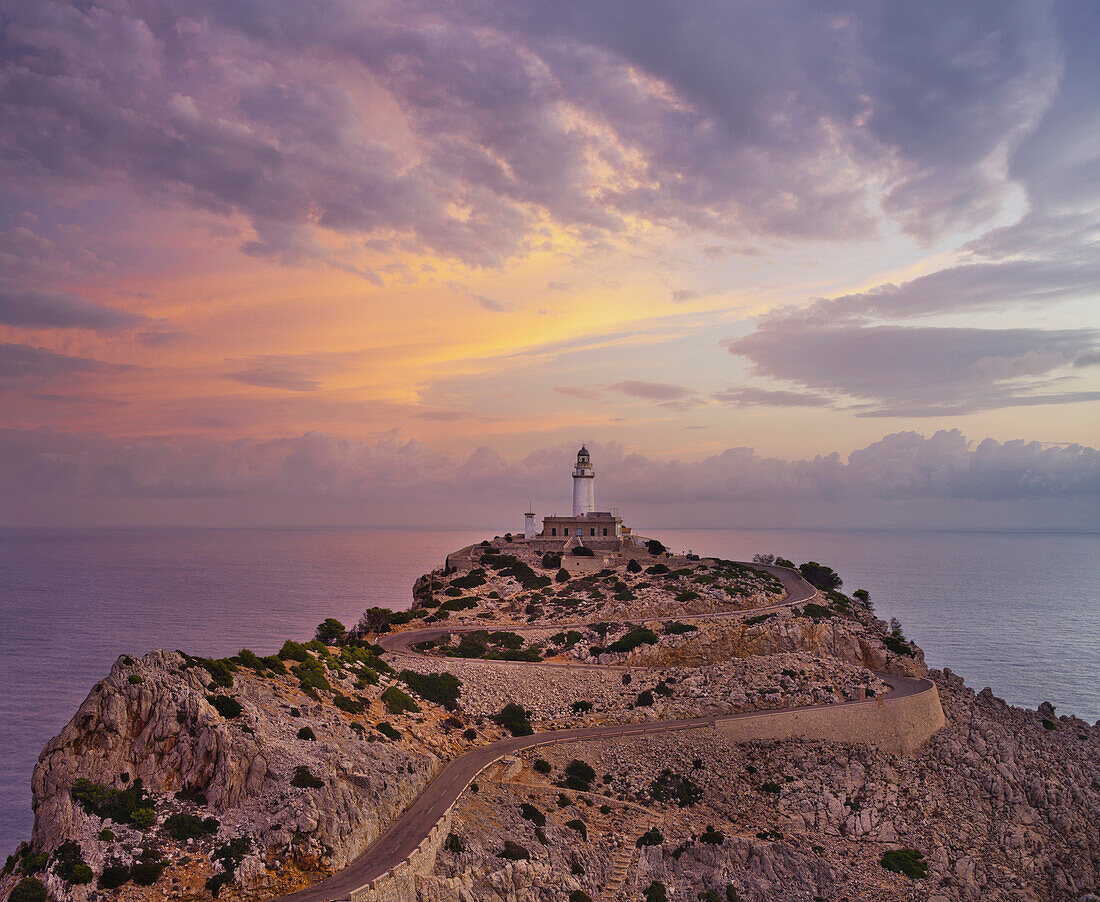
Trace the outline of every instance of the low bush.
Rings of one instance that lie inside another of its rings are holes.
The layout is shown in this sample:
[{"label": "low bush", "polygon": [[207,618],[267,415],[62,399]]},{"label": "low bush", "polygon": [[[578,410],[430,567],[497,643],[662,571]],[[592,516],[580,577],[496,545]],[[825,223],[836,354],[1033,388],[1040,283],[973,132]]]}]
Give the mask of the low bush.
[{"label": "low bush", "polygon": [[401,733],[388,722],[384,721],[376,724],[376,729],[381,733],[391,740],[396,741],[401,737]]},{"label": "low bush", "polygon": [[165,867],[164,863],[158,859],[150,859],[133,862],[130,869],[130,875],[134,884],[140,886],[152,886],[160,879]]},{"label": "low bush", "polygon": [[667,553],[667,549],[659,540],[651,539],[646,542],[646,548],[650,555],[656,555]]},{"label": "low bush", "polygon": [[670,697],[673,695],[674,691],[665,680],[660,680],[655,686],[652,691],[656,694],[666,697]]},{"label": "low bush", "polygon": [[664,841],[664,837],[660,830],[656,827],[652,827],[640,836],[636,842],[636,847],[641,848],[650,846],[661,845]]},{"label": "low bush", "polygon": [[508,703],[493,719],[515,736],[531,735],[534,731],[529,719],[530,713],[521,706],[515,703]]},{"label": "low bush", "polygon": [[569,902],[592,902],[591,896],[584,891],[578,889],[571,892],[569,896]]},{"label": "low bush", "polygon": [[509,860],[529,860],[531,856],[526,848],[511,840],[506,840],[503,848],[499,854],[499,857]]},{"label": "low bush", "polygon": [[632,558],[628,563],[626,568],[628,572],[633,573],[638,573],[642,572],[642,566],[637,560]]},{"label": "low bush", "polygon": [[67,840],[54,851],[52,857],[54,873],[63,880],[70,884],[81,885],[91,882],[92,873],[83,858],[82,850],[79,844],[72,840]]},{"label": "low bush", "polygon": [[308,693],[318,690],[331,690],[331,686],[325,673],[324,665],[318,660],[310,656],[292,668],[292,672],[299,678],[301,688]]},{"label": "low bush", "polygon": [[916,880],[928,878],[928,867],[924,859],[924,855],[920,851],[908,848],[884,851],[880,862],[881,866],[890,871],[902,874]]},{"label": "low bush", "polygon": [[686,603],[697,599],[701,597],[699,593],[693,590],[684,590],[675,594],[675,601],[679,603]]},{"label": "low bush", "polygon": [[581,715],[591,711],[593,706],[590,702],[583,700],[573,701],[571,705],[572,714]]},{"label": "low bush", "polygon": [[344,712],[354,715],[362,713],[367,706],[361,701],[339,693],[335,693],[333,699],[334,705]]},{"label": "low bush", "polygon": [[217,898],[221,887],[233,881],[237,868],[251,849],[251,840],[247,837],[237,837],[225,844],[216,848],[212,854],[212,859],[220,863],[224,870],[208,879],[206,886],[213,896]]},{"label": "low bush", "polygon": [[637,627],[627,632],[624,636],[613,642],[607,647],[607,651],[614,653],[625,653],[643,645],[655,644],[658,640],[656,633],[645,627]]},{"label": "low bush", "polygon": [[530,803],[522,803],[520,811],[521,815],[524,819],[532,822],[535,826],[542,827],[546,825],[546,817],[540,810]]},{"label": "low bush", "polygon": [[647,689],[639,693],[636,699],[635,705],[638,707],[649,707],[655,705],[655,700],[652,691]]},{"label": "low bush", "polygon": [[323,780],[312,774],[308,766],[301,765],[296,767],[290,782],[295,788],[312,789],[320,788],[325,785]]},{"label": "low bush", "polygon": [[652,575],[659,575],[668,574],[670,571],[666,565],[662,563],[658,563],[645,569],[645,573]]},{"label": "low bush", "polygon": [[309,652],[304,645],[288,639],[284,643],[277,655],[278,658],[285,660],[306,661],[310,656]]},{"label": "low bush", "polygon": [[769,620],[773,616],[770,614],[763,614],[747,618],[743,622],[745,626],[751,626],[759,624]]},{"label": "low bush", "polygon": [[563,793],[559,793],[556,800],[559,808],[564,808],[569,807],[572,803],[572,799]]},{"label": "low bush", "polygon": [[213,817],[201,818],[195,815],[184,812],[180,812],[171,815],[167,818],[163,826],[165,831],[172,839],[182,842],[187,840],[215,834],[220,826],[217,819]]},{"label": "low bush", "polygon": [[915,652],[908,642],[892,634],[889,634],[884,637],[883,641],[888,650],[897,654],[910,657],[915,657]]},{"label": "low bush", "polygon": [[587,841],[587,826],[584,821],[578,818],[567,821],[564,826],[578,833],[583,841]]},{"label": "low bush", "polygon": [[474,741],[477,737],[477,731],[473,728],[467,728],[463,733],[463,738],[469,741]]},{"label": "low bush", "polygon": [[644,891],[644,902],[668,902],[667,890],[663,883],[654,880]]},{"label": "low bush", "polygon": [[780,785],[772,781],[765,781],[759,786],[759,791],[766,794],[779,795],[781,791]]},{"label": "low bush", "polygon": [[304,726],[298,730],[297,737],[299,740],[310,741],[316,741],[316,736],[313,730],[308,726]]},{"label": "low bush", "polygon": [[134,816],[137,811],[146,809],[153,804],[144,791],[140,780],[136,780],[129,788],[123,790],[104,786],[83,778],[78,778],[73,784],[70,791],[72,798],[81,804],[88,813],[120,823],[134,824]]},{"label": "low bush", "polygon": [[699,841],[703,843],[715,845],[721,845],[724,841],[724,835],[721,831],[717,831],[712,825],[708,825],[703,834],[699,837]]},{"label": "low bush", "polygon": [[676,621],[672,621],[664,625],[664,631],[666,635],[679,635],[695,631],[699,628],[694,625]]},{"label": "low bush", "polygon": [[679,807],[690,807],[702,799],[703,789],[687,777],[674,772],[667,768],[650,784],[650,793],[655,800],[673,802]]},{"label": "low bush", "polygon": [[73,866],[69,881],[73,886],[90,884],[94,878],[94,873],[88,864],[81,862]]},{"label": "low bush", "polygon": [[395,686],[389,686],[380,696],[382,702],[391,714],[399,714],[404,712],[417,713],[421,710],[419,705],[408,695]]},{"label": "low bush", "polygon": [[452,711],[455,707],[461,691],[461,681],[451,673],[446,672],[423,674],[408,670],[403,670],[398,677],[415,693],[425,700],[437,703]]},{"label": "low bush", "polygon": [[139,685],[144,682],[143,678],[139,675],[135,674],[131,674],[128,678],[129,684],[134,685]]},{"label": "low bush", "polygon": [[205,698],[218,712],[221,716],[227,719],[232,719],[237,717],[242,713],[243,709],[240,703],[230,696],[222,695],[210,695]]},{"label": "low bush", "polygon": [[101,872],[98,884],[99,888],[110,890],[116,889],[122,886],[130,880],[130,869],[116,860],[105,864]]},{"label": "low bush", "polygon": [[550,763],[544,759],[539,758],[534,761],[532,766],[534,771],[541,774],[550,774],[552,769]]},{"label": "low bush", "polygon": [[835,616],[834,612],[828,608],[818,604],[811,602],[805,605],[802,612],[808,617],[815,620],[829,619]]},{"label": "low bush", "polygon": [[555,569],[561,567],[562,558],[561,554],[553,552],[548,552],[543,555],[541,562],[541,566],[545,569]]},{"label": "low bush", "polygon": [[596,771],[587,763],[578,759],[573,759],[565,769],[565,786],[576,791],[590,791],[592,782],[596,779]]},{"label": "low bush", "polygon": [[569,582],[570,578],[570,572],[564,568],[560,568],[555,575],[555,582],[561,584]]},{"label": "low bush", "polygon": [[577,545],[571,551],[572,555],[580,557],[595,557],[593,549],[582,545]]},{"label": "low bush", "polygon": [[47,902],[47,892],[43,883],[35,877],[23,877],[12,890],[8,897],[9,902]]}]

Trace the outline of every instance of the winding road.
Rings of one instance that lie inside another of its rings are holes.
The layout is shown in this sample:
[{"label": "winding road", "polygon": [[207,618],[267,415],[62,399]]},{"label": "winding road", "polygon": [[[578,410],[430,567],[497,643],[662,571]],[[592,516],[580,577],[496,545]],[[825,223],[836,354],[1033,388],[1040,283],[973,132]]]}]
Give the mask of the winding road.
[{"label": "winding road", "polygon": [[[652,722],[616,724],[549,731],[505,739],[472,750],[448,763],[388,830],[340,872],[312,886],[280,898],[297,902],[325,902],[347,899],[409,857],[479,773],[500,758],[543,745],[574,741],[588,741],[711,728],[727,723],[789,717],[800,712],[829,708],[881,705],[882,697],[839,703]],[[795,571],[785,568],[754,565],[777,574],[783,582],[788,595],[780,603],[741,611],[699,615],[693,617],[735,617],[754,615],[809,600],[818,592]],[[407,655],[418,654],[411,645],[460,630],[453,628],[408,631],[384,636],[381,643],[386,651]],[[886,698],[899,699],[935,689],[931,681],[880,673],[876,674],[892,689]],[[494,662],[498,665],[533,667],[555,666],[608,668],[608,666],[545,662]],[[483,626],[472,626],[463,629],[479,629]]]}]

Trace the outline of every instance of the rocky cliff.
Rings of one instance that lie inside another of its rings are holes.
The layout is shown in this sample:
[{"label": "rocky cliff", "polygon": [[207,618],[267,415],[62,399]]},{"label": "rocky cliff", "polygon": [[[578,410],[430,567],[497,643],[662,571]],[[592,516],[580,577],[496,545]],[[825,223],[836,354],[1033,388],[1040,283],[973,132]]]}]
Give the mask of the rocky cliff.
[{"label": "rocky cliff", "polygon": [[[381,880],[355,902],[547,902],[565,899],[806,900],[1079,900],[1100,886],[1100,729],[1052,711],[1013,709],[985,690],[976,694],[950,672],[934,673],[947,725],[914,755],[889,754],[863,742],[739,740],[730,731],[657,732],[670,719],[814,707],[819,710],[885,695],[879,672],[927,675],[921,651],[862,604],[833,590],[785,604],[773,581],[729,562],[625,561],[577,578],[534,560],[524,569],[502,542],[468,557],[469,570],[429,575],[418,583],[418,612],[395,619],[370,612],[356,635],[326,621],[312,643],[287,642],[278,655],[209,660],[167,650],[119,660],[43,752],[33,776],[34,836],[9,859],[0,886],[16,902],[36,902],[34,884],[57,901],[264,900],[315,882],[349,864],[419,795],[446,761],[509,736],[501,710],[511,702],[533,731],[624,723],[640,726],[631,736],[548,746],[493,765],[456,799],[445,832],[397,876]],[[434,625],[429,642],[395,641],[390,629],[418,629]],[[643,603],[636,618],[585,620],[629,608],[629,596]]]}]

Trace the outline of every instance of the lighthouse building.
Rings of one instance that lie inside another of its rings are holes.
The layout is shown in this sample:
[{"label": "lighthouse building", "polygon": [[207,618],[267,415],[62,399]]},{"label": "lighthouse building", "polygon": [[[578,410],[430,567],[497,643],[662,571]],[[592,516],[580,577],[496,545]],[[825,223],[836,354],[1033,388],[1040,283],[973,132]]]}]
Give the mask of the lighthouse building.
[{"label": "lighthouse building", "polygon": [[[542,532],[536,538],[548,543],[567,545],[582,544],[596,547],[621,546],[623,538],[630,536],[630,529],[623,527],[621,518],[612,512],[595,510],[595,497],[594,488],[595,474],[587,448],[582,446],[577,455],[577,461],[572,473],[572,516],[551,515],[543,518]],[[528,514],[528,524],[534,519],[532,514]]]}]

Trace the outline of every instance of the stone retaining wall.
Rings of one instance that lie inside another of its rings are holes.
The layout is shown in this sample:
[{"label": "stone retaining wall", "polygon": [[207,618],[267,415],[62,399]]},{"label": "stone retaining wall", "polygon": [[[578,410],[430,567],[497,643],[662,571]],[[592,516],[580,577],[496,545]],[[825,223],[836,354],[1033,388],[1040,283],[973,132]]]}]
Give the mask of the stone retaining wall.
[{"label": "stone retaining wall", "polygon": [[722,734],[738,741],[799,739],[870,745],[892,753],[909,755],[918,752],[946,723],[937,689],[930,683],[930,690],[898,698],[887,696],[863,703],[836,705],[810,709],[763,712],[751,717],[716,722],[716,727]]}]

